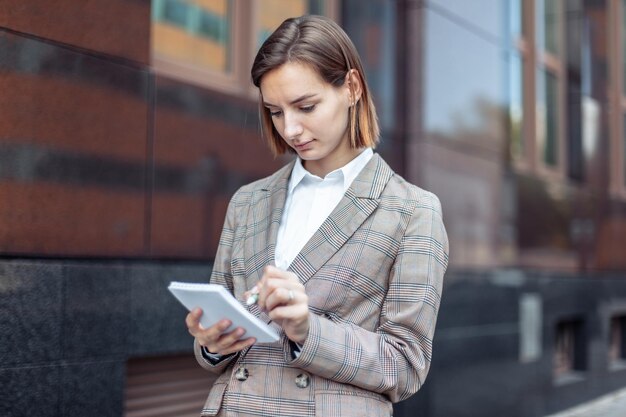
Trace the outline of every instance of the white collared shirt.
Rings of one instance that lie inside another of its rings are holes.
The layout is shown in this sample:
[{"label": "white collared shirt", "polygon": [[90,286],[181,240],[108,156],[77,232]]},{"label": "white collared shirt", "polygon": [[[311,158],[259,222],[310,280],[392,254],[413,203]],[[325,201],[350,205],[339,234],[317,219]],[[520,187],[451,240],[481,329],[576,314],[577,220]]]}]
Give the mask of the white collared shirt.
[{"label": "white collared shirt", "polygon": [[300,158],[296,161],[291,174],[285,206],[278,232],[275,255],[276,267],[286,270],[300,251],[338,204],[353,181],[373,156],[372,148],[367,148],[346,165],[331,172],[322,178],[308,172],[304,167]]}]

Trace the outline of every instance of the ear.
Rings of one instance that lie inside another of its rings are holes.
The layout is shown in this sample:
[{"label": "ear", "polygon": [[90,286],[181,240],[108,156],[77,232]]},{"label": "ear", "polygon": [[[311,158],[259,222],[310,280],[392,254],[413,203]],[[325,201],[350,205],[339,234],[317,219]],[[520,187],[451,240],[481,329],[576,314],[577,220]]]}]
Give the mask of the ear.
[{"label": "ear", "polygon": [[362,93],[362,88],[361,77],[359,73],[356,69],[350,69],[346,75],[345,85],[347,88],[349,102],[351,106],[355,104],[360,100]]}]

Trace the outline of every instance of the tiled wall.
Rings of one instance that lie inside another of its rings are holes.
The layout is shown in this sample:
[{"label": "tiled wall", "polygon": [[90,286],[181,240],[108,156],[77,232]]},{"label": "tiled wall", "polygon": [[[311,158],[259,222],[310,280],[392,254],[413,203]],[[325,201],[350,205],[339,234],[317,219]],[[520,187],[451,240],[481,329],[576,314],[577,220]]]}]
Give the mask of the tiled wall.
[{"label": "tiled wall", "polygon": [[[611,368],[608,360],[610,319],[614,314],[626,314],[626,284],[615,275],[595,275],[582,279],[566,275],[501,270],[483,273],[448,273],[434,342],[432,367],[425,386],[412,398],[395,406],[395,415],[405,417],[420,415],[431,417],[498,416],[527,417],[545,415],[620,388],[626,379],[626,368]],[[205,282],[211,270],[208,266],[167,263],[14,260],[0,262],[0,333],[4,335],[0,348],[0,384],[3,388],[0,416],[82,416],[95,412],[103,416],[118,416],[122,413],[126,361],[130,358],[173,355],[190,351],[192,340],[184,325],[185,310],[166,290],[170,280]],[[571,317],[580,317],[587,330],[583,341],[587,352],[585,368],[572,381],[558,382],[553,373],[556,323]],[[529,360],[520,359],[520,345],[522,337],[520,299],[530,293],[539,300],[540,323],[538,354]]]},{"label": "tiled wall", "polygon": [[[626,379],[626,367],[610,367],[609,360],[610,322],[611,316],[626,313],[626,282],[617,274],[590,275],[583,278],[565,274],[512,270],[496,270],[479,272],[447,273],[434,343],[432,368],[424,388],[409,400],[396,406],[396,415],[407,416],[451,417],[500,416],[522,417],[543,416],[598,397],[604,394],[622,388]],[[557,322],[573,318],[580,319],[584,328],[581,346],[585,353],[584,368],[569,378],[557,378],[553,372]],[[532,357],[522,357],[521,343],[528,334],[522,329],[521,318],[524,313],[519,303],[526,294],[535,297],[538,301],[539,334],[537,350]]]},{"label": "tiled wall", "polygon": [[3,336],[0,345],[0,385],[3,391],[0,403],[0,416],[82,416],[94,414],[113,417],[122,415],[127,359],[135,357],[189,353],[193,342],[184,324],[186,310],[166,291],[169,281],[206,282],[210,273],[210,267],[171,264],[77,261],[0,261],[0,332]]}]

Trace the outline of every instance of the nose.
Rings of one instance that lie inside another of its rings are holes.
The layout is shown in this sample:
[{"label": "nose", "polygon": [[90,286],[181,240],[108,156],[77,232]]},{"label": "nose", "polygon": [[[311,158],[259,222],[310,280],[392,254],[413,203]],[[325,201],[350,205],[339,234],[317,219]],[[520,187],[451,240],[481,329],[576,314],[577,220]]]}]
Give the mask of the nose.
[{"label": "nose", "polygon": [[293,140],[300,136],[303,132],[303,127],[297,115],[292,112],[284,112],[284,138],[288,140]]}]

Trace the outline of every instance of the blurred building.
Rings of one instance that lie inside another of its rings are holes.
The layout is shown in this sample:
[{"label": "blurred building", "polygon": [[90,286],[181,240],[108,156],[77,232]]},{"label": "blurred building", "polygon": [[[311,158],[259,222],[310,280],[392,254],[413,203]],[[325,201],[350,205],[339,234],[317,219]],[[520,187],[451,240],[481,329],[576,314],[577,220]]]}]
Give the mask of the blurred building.
[{"label": "blurred building", "polygon": [[451,243],[451,259],[438,323],[431,374],[420,392],[394,408],[398,417],[543,416],[626,386],[626,0],[125,0],[5,0],[0,3],[0,387],[0,416],[82,416],[197,415],[212,381],[191,358],[191,339],[184,326],[185,311],[165,290],[170,280],[207,281],[228,199],[240,185],[269,174],[288,160],[272,158],[260,137],[255,93],[248,70],[257,47],[285,17],[310,13],[329,15],[344,27],[360,50],[379,113],[383,140],[378,150],[400,175],[440,196]]}]

